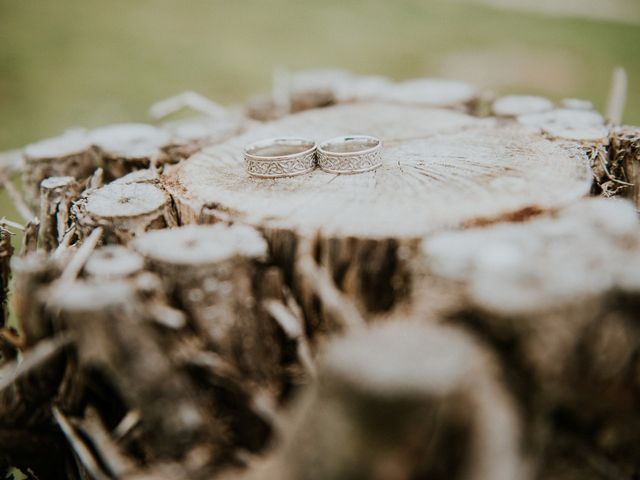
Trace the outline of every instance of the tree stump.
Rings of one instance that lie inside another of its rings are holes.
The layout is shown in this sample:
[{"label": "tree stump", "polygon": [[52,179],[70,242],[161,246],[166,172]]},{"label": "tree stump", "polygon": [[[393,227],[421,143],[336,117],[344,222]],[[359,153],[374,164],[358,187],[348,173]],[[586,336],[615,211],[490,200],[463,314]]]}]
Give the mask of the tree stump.
[{"label": "tree stump", "polygon": [[89,137],[90,141],[98,150],[101,156],[105,171],[108,179],[114,179],[136,170],[148,168],[153,165],[162,164],[165,160],[165,155],[162,149],[171,144],[171,135],[165,130],[146,124],[118,124],[99,128],[90,132]]},{"label": "tree stump", "polygon": [[494,115],[504,117],[517,117],[528,114],[536,114],[551,111],[554,107],[553,103],[549,100],[543,97],[520,95],[508,95],[495,100],[492,105],[491,110]]},{"label": "tree stump", "polygon": [[163,148],[167,156],[173,163],[189,157],[206,146],[218,143],[241,133],[246,128],[248,121],[241,115],[230,114],[222,118],[199,117],[171,122],[163,124],[163,128],[171,134],[171,143]]},{"label": "tree stump", "polygon": [[638,383],[635,377],[638,367],[637,353],[640,349],[640,332],[637,323],[640,292],[640,231],[635,210],[625,202],[592,200],[579,203],[557,213],[541,216],[523,225],[502,224],[456,232],[441,233],[425,240],[423,246],[426,261],[424,282],[417,292],[429,292],[412,305],[422,304],[424,313],[465,327],[481,338],[503,357],[502,363],[527,419],[529,431],[526,437],[538,448],[546,443],[550,425],[559,425],[558,439],[568,435],[584,438],[574,452],[584,450],[599,461],[614,464],[629,477],[635,471],[638,452],[630,452],[638,442],[635,432],[640,431],[637,422]]},{"label": "tree stump", "polygon": [[259,385],[267,386],[271,383],[280,381],[278,336],[275,324],[261,312],[260,292],[264,290],[264,269],[258,262],[266,259],[266,242],[254,229],[241,226],[226,227],[216,226],[188,227],[147,233],[134,242],[134,247],[145,259],[150,270],[157,272],[166,284],[166,289],[193,320],[194,325],[202,339],[210,344],[211,348],[238,368],[241,373]]},{"label": "tree stump", "polygon": [[82,238],[87,237],[96,227],[103,227],[106,232],[106,241],[110,243],[125,243],[134,237],[146,231],[176,225],[175,215],[173,211],[170,198],[164,191],[149,183],[113,183],[96,190],[87,192],[80,201],[76,202],[72,208],[78,235]]},{"label": "tree stump", "polygon": [[[637,324],[640,286],[640,225],[629,201],[584,198],[590,194],[636,196],[637,129],[612,127],[585,102],[565,101],[560,109],[544,98],[525,96],[492,97],[467,84],[429,79],[401,82],[340,72],[315,72],[279,77],[271,94],[247,105],[248,118],[236,112],[161,125],[124,124],[71,134],[27,148],[24,176],[30,202],[41,199],[40,219],[29,224],[23,254],[12,261],[13,299],[20,322],[20,335],[2,330],[14,353],[0,369],[0,445],[7,453],[0,463],[25,464],[19,446],[44,462],[36,468],[38,477],[151,479],[364,479],[407,480],[416,478],[509,479],[633,478],[637,474],[640,329]],[[291,178],[257,179],[245,172],[242,148],[254,141],[283,136],[322,140],[348,134],[374,135],[383,141],[382,166],[371,172],[339,176],[318,170]],[[18,447],[7,440],[9,428],[23,435]],[[7,234],[3,232],[3,280],[6,284]],[[32,441],[42,431],[47,442]]]},{"label": "tree stump", "polygon": [[70,225],[70,211],[72,202],[80,196],[81,188],[77,181],[72,177],[66,176],[64,177],[48,177],[40,183],[40,206],[38,240],[38,245],[45,250],[50,251],[56,248],[62,241]]},{"label": "tree stump", "polygon": [[[214,444],[222,435],[222,430],[217,425],[207,425],[215,420],[207,414],[205,405],[198,403],[197,392],[185,377],[175,370],[155,339],[151,323],[145,320],[146,315],[144,304],[136,299],[135,292],[127,282],[112,282],[92,285],[80,283],[55,285],[49,297],[50,308],[59,319],[62,328],[72,331],[77,345],[81,368],[89,370],[94,369],[102,372],[108,385],[112,385],[121,396],[125,409],[138,409],[142,418],[144,445],[150,449],[145,454],[150,457],[181,457],[196,439],[206,439]],[[115,402],[108,408],[117,409]],[[173,414],[168,415],[169,408]]]},{"label": "tree stump", "polygon": [[[411,281],[406,272],[406,263],[414,255],[420,237],[441,229],[458,227],[479,221],[498,221],[512,217],[526,217],[541,210],[558,207],[575,200],[588,192],[591,180],[588,164],[577,143],[549,140],[512,122],[505,124],[452,111],[377,103],[358,103],[308,111],[250,129],[244,134],[204,150],[165,174],[162,182],[173,196],[181,223],[242,222],[260,229],[268,240],[273,257],[284,270],[305,311],[310,329],[331,330],[321,319],[315,295],[307,292],[295,272],[297,245],[303,241],[311,241],[313,255],[328,269],[337,285],[366,312],[388,312],[410,287]],[[382,138],[384,142],[383,166],[373,172],[348,176],[338,176],[317,170],[301,177],[268,180],[253,179],[245,173],[241,150],[245,144],[260,138],[294,135],[319,140],[350,132],[362,132]]]},{"label": "tree stump", "polygon": [[35,143],[27,146],[24,151],[25,167],[23,174],[23,179],[25,186],[26,199],[35,208],[38,204],[40,183],[47,177],[56,176],[70,176],[80,181],[89,177],[97,167],[99,163],[99,157],[92,145],[87,132],[83,130],[74,130],[57,137]]},{"label": "tree stump", "polygon": [[513,479],[526,477],[526,462],[520,449],[520,426],[509,395],[504,391],[491,358],[462,333],[450,328],[429,326],[399,321],[348,336],[330,345],[324,353],[316,389],[299,406],[289,443],[283,448],[282,473],[268,478],[299,479],[392,479],[401,480],[414,478],[455,479]]}]

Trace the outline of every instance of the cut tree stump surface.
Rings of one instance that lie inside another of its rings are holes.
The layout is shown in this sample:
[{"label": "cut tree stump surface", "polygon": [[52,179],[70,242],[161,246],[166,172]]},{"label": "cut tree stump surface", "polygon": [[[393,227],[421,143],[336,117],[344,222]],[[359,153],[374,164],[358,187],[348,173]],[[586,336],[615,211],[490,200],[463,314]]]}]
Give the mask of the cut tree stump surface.
[{"label": "cut tree stump surface", "polygon": [[[637,315],[640,304],[640,228],[632,202],[584,198],[589,194],[629,196],[638,206],[639,129],[612,125],[582,101],[566,101],[560,109],[544,98],[519,95],[497,98],[463,83],[426,79],[395,83],[385,78],[317,71],[279,78],[272,93],[245,104],[245,113],[205,102],[215,114],[161,125],[126,124],[71,132],[24,149],[26,200],[40,216],[26,225],[22,252],[11,261],[12,293],[21,333],[0,328],[0,346],[6,363],[0,366],[0,474],[5,464],[32,469],[39,478],[164,478],[290,480],[447,478],[465,480],[501,480],[635,478],[639,473],[640,332]],[[364,174],[336,175],[318,170],[292,178],[258,179],[246,174],[242,148],[251,142],[276,137],[303,137],[317,141],[350,134],[373,135],[383,140],[382,167]],[[8,284],[11,247],[7,221],[0,230],[2,287]],[[52,437],[51,449],[35,441],[44,434]],[[181,99],[161,105],[174,111]],[[12,157],[1,157],[2,165],[14,165]]]},{"label": "cut tree stump surface", "polygon": [[[591,176],[585,157],[575,144],[553,141],[513,122],[499,123],[492,119],[481,119],[454,111],[377,103],[360,103],[307,111],[250,129],[244,134],[202,151],[178,166],[166,176],[166,183],[175,200],[183,223],[203,222],[203,212],[261,227],[284,228],[300,233],[317,231],[330,236],[377,238],[415,238],[445,227],[456,227],[476,219],[497,219],[530,208],[554,208],[579,198],[589,191]],[[303,176],[271,180],[254,179],[245,172],[242,148],[251,141],[278,136],[300,136],[320,141],[334,136],[355,133],[363,133],[380,137],[384,141],[383,165],[375,171],[356,175],[335,175],[318,170]]]}]

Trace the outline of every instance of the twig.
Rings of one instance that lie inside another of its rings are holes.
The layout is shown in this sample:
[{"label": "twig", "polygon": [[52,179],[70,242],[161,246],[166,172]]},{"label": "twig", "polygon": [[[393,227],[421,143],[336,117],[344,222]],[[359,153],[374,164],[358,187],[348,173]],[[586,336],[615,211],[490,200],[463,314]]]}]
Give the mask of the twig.
[{"label": "twig", "polygon": [[[127,473],[132,473],[135,469],[133,462],[126,457],[114,441],[112,435],[106,430],[101,421],[96,410],[91,407],[87,408],[83,419],[78,426],[90,441],[97,455],[112,476],[119,478],[125,477]],[[129,417],[131,412],[124,417],[123,421]]]},{"label": "twig", "polygon": [[223,107],[202,95],[192,91],[186,91],[166,99],[157,102],[152,105],[149,111],[149,115],[155,119],[161,119],[184,108],[188,108],[213,118],[220,118],[228,115],[228,111]]},{"label": "twig", "polygon": [[64,414],[58,408],[54,406],[52,410],[55,419],[58,425],[76,454],[79,460],[95,480],[109,480],[109,476],[105,474],[98,464],[92,453],[87,446],[76,432],[74,428]]},{"label": "twig", "polygon": [[39,231],[40,224],[39,220],[36,216],[35,218],[26,224],[23,237],[22,247],[20,253],[21,256],[24,256],[32,252],[36,251],[37,247],[37,242]]},{"label": "twig", "polygon": [[73,225],[69,228],[68,228],[59,244],[53,254],[52,257],[56,259],[61,257],[63,253],[67,251],[70,247],[71,241],[77,228]]},{"label": "twig", "polygon": [[180,310],[163,304],[153,303],[149,308],[153,321],[166,328],[177,330],[184,328],[187,323],[186,315]]},{"label": "twig", "polygon": [[621,67],[616,67],[613,72],[610,90],[607,103],[606,116],[608,121],[615,125],[619,125],[622,123],[626,100],[628,79],[625,69]]},{"label": "twig", "polygon": [[139,424],[141,419],[140,412],[134,409],[127,412],[127,413],[122,419],[113,431],[113,435],[116,442],[120,442],[125,437]]},{"label": "twig", "polygon": [[0,152],[0,169],[5,173],[9,175],[13,173],[22,169],[23,165],[23,151],[20,149],[13,150]]},{"label": "twig", "polygon": [[0,218],[0,226],[14,228],[19,230],[23,232],[26,228],[25,226],[19,223],[9,220],[4,217],[3,216],[1,220]]},{"label": "twig", "polygon": [[272,394],[270,392],[262,391],[258,391],[251,394],[250,405],[251,410],[269,423],[278,436],[283,435],[285,428],[282,416],[278,413],[276,404]]},{"label": "twig", "polygon": [[21,377],[46,362],[59,352],[65,347],[71,343],[71,337],[62,334],[50,339],[44,340],[39,342],[25,354],[23,359],[20,363],[12,362],[5,365],[0,368],[0,392],[12,385]]},{"label": "twig", "polygon": [[89,257],[96,247],[103,234],[103,227],[95,228],[90,235],[75,253],[65,268],[60,277],[60,282],[72,282],[77,278]]},{"label": "twig", "polygon": [[319,297],[329,314],[343,327],[347,329],[353,329],[365,327],[365,322],[358,310],[351,300],[346,297],[336,286],[327,270],[316,263],[311,254],[311,241],[307,239],[299,243],[298,255],[296,261],[297,270],[302,277],[309,283],[315,294]]},{"label": "twig", "polygon": [[297,346],[297,354],[302,365],[312,378],[316,378],[316,369],[311,350],[302,325],[300,319],[289,310],[282,302],[275,300],[267,300],[263,305],[265,309],[269,314],[279,325],[288,337],[296,342]]},{"label": "twig", "polygon": [[620,180],[616,178],[609,172],[607,164],[607,160],[603,153],[599,152],[597,156],[604,171],[608,179],[616,183],[627,186],[633,186],[634,184]]},{"label": "twig", "polygon": [[2,339],[13,347],[21,350],[25,348],[25,342],[24,338],[18,335],[8,328],[2,327],[4,328],[0,328],[0,339]]},{"label": "twig", "polygon": [[86,182],[85,194],[101,187],[104,185],[104,172],[103,168],[99,167],[94,172],[91,177],[88,178]]},{"label": "twig", "polygon": [[19,191],[15,187],[11,181],[5,176],[3,172],[0,172],[0,182],[6,191],[10,199],[18,212],[23,218],[27,222],[32,221],[35,215],[27,205]]}]

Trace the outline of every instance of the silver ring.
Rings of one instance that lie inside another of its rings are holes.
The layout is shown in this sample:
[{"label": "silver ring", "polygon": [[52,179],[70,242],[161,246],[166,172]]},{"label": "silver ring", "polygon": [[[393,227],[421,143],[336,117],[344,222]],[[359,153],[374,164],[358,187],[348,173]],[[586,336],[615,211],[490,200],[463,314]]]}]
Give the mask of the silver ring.
[{"label": "silver ring", "polygon": [[350,174],[366,172],[378,168],[382,162],[381,156],[382,144],[381,140],[371,136],[356,135],[350,136],[337,137],[326,141],[318,146],[318,164],[321,169],[329,173],[344,174]]},{"label": "silver ring", "polygon": [[284,137],[265,140],[249,144],[244,150],[244,155],[247,172],[252,176],[262,178],[274,178],[295,176],[310,172],[316,167],[316,142],[300,138],[288,138]]}]

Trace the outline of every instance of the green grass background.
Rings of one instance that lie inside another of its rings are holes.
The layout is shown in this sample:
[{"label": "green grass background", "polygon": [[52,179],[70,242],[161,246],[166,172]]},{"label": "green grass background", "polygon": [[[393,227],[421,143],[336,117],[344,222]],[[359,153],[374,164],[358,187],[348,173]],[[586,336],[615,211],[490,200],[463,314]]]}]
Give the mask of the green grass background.
[{"label": "green grass background", "polygon": [[[56,1],[0,0],[0,150],[15,148],[74,126],[95,126],[112,122],[148,120],[147,110],[151,102],[190,88],[224,104],[242,101],[246,96],[269,89],[273,68],[345,67],[361,73],[379,73],[398,79],[426,75],[441,75],[444,61],[455,54],[493,51],[534,52],[537,63],[546,56],[568,58],[569,81],[554,81],[568,73],[554,64],[532,63],[529,68],[544,80],[522,85],[505,78],[498,87],[501,92],[527,91],[556,97],[575,96],[591,99],[599,109],[603,107],[613,66],[624,65],[629,75],[629,95],[625,121],[640,123],[640,26],[632,24],[531,14],[444,1],[410,0],[188,0],[180,1],[158,0],[60,0]],[[469,79],[496,66],[471,62],[465,76]],[[0,199],[0,214],[18,220],[2,195]]]}]

